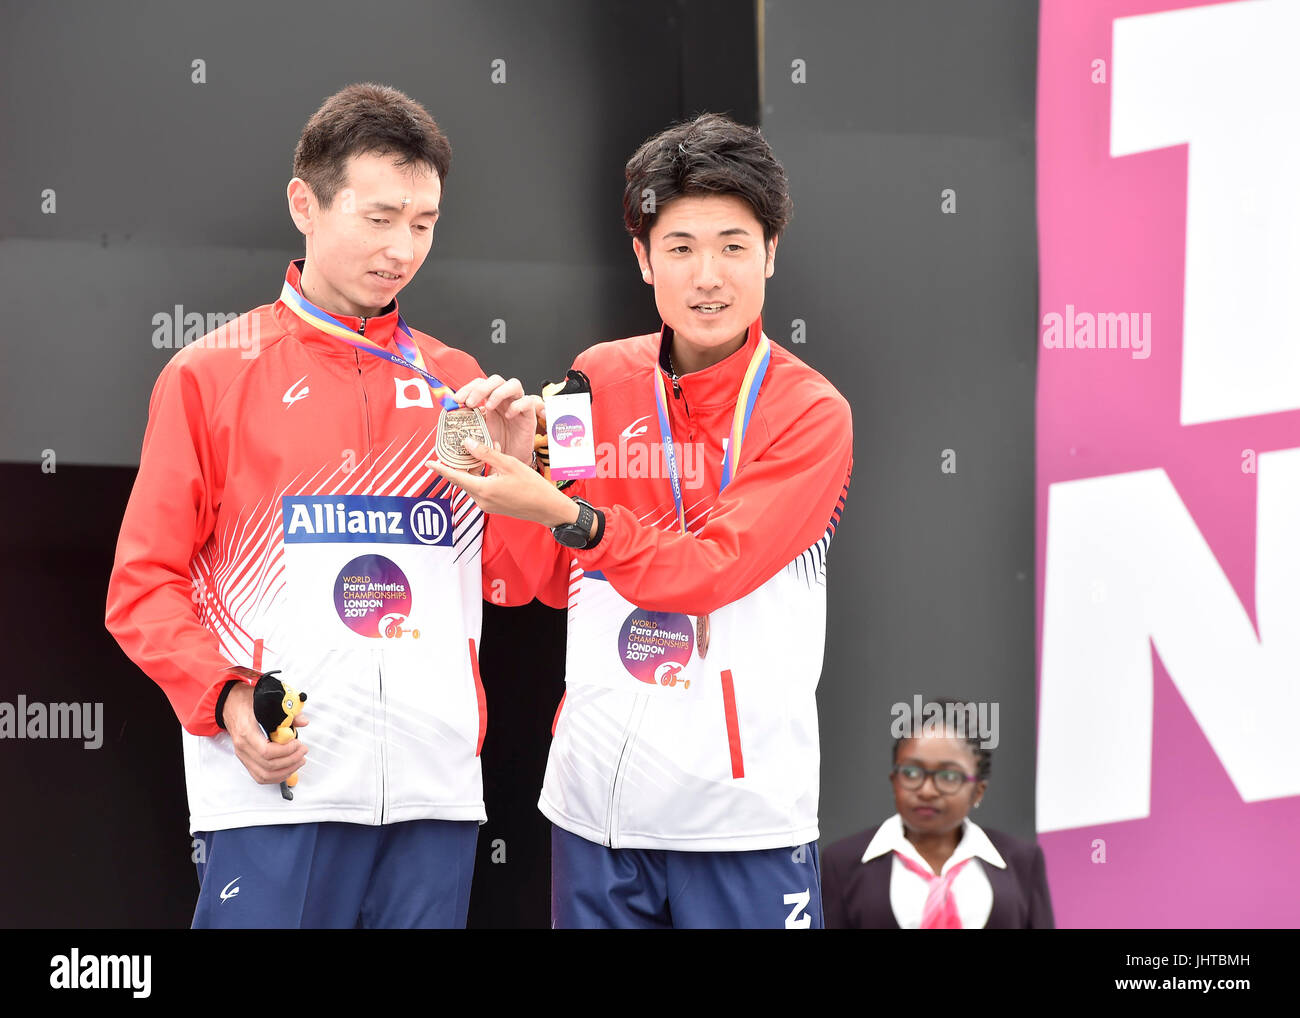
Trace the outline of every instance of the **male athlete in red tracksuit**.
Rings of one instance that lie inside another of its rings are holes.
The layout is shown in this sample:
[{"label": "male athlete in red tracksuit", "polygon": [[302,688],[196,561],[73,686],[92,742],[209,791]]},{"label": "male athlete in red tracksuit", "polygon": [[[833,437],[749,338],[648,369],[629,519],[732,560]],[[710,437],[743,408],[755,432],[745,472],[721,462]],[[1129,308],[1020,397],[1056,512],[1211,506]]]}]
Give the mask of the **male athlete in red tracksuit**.
[{"label": "male athlete in red tracksuit", "polygon": [[[508,552],[469,496],[431,472],[440,402],[431,377],[454,389],[483,375],[473,358],[405,325],[394,296],[415,274],[429,250],[451,150],[427,111],[393,88],[353,85],[328,100],[303,131],[288,192],[292,217],[306,237],[307,258],[290,263],[278,301],[262,305],[174,355],[154,386],[137,478],[125,513],[108,594],[107,625],[129,656],[165,691],[182,725],[187,789],[201,885],[194,926],[465,926],[478,824],[485,820],[479,759],[487,718],[477,662],[484,576],[518,582]],[[280,670],[283,681],[308,694],[303,738],[282,747],[270,742],[252,717],[250,688],[228,669]],[[532,458],[533,414],[517,381],[482,383],[497,441]],[[302,767],[292,802],[283,798],[277,783]]]},{"label": "male athlete in red tracksuit", "polygon": [[[649,140],[629,163],[625,210],[643,275],[653,286],[664,325],[659,333],[592,346],[573,365],[590,379],[598,473],[562,493],[520,463],[483,451],[493,471],[483,479],[440,467],[490,513],[510,514],[511,552],[536,570],[534,584],[505,592],[512,603],[537,597],[568,612],[567,690],[556,716],[540,807],[553,824],[553,923],[564,927],[821,927],[822,919],[816,847],[819,755],[815,694],[825,645],[825,560],[846,496],[851,468],[852,425],[849,404],[825,378],[764,335],[759,314],[780,231],[789,215],[784,174],[757,132],[707,114]],[[652,217],[641,203],[648,191],[658,200]]]},{"label": "male athlete in red tracksuit", "polygon": [[[254,845],[228,864],[206,847],[200,870],[218,868],[204,885],[195,925],[353,925],[363,899],[366,926],[464,925],[478,824],[485,820],[479,758],[488,718],[477,666],[483,578],[515,581],[510,555],[470,498],[425,466],[435,447],[437,414],[425,380],[336,339],[289,311],[283,298],[222,329],[257,330],[262,352],[250,360],[219,331],[180,352],[165,368],[154,390],[138,475],[123,521],[108,601],[108,624],[124,651],[164,689],[182,723],[191,830],[206,843],[237,831]],[[277,785],[253,781],[216,720],[215,710],[234,664],[282,672],[282,679],[309,694],[303,738],[311,750],[292,802],[285,802]],[[375,827],[444,820],[439,841],[412,840],[408,865],[390,868],[392,882],[367,891]],[[414,336],[432,373],[452,387],[483,375],[473,358],[417,331]],[[399,316],[395,303],[376,317],[333,316],[390,350]],[[366,577],[381,593],[369,598],[347,596],[347,577]],[[287,285],[299,293],[301,260],[286,273]],[[323,824],[338,838],[336,845],[318,835]]]}]

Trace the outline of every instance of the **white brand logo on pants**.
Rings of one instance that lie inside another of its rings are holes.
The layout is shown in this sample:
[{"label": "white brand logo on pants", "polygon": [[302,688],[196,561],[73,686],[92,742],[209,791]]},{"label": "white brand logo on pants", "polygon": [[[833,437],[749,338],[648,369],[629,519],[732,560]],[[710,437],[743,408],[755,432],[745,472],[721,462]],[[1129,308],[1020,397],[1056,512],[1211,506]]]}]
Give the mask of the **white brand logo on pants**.
[{"label": "white brand logo on pants", "polygon": [[785,904],[794,906],[785,921],[785,929],[810,929],[812,918],[810,914],[799,915],[809,904],[811,895],[809,888],[802,891],[785,894],[783,899]]}]

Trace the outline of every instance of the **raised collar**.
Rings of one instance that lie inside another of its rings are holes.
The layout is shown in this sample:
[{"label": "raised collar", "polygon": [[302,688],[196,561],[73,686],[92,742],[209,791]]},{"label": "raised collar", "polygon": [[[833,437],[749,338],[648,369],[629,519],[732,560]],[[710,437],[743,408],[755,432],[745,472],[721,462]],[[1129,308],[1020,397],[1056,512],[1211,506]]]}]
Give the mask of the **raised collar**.
[{"label": "raised collar", "polygon": [[[760,315],[749,327],[745,344],[722,360],[708,368],[678,376],[677,383],[691,409],[717,406],[734,406],[741,385],[753,354],[763,335]],[[659,346],[658,369],[663,373],[665,385],[671,390],[673,383],[669,360],[669,352],[673,335],[672,329],[664,323],[661,329]]]},{"label": "raised collar", "polygon": [[[277,298],[273,310],[277,323],[288,333],[303,343],[324,354],[354,359],[359,352],[345,340],[322,331],[292,311],[281,299]],[[355,331],[361,331],[363,321],[365,338],[395,352],[397,348],[393,341],[399,317],[397,302],[395,298],[379,315],[364,318],[331,312],[334,318]],[[284,279],[305,300],[301,286],[301,275],[305,262],[305,257],[290,262]]]},{"label": "raised collar", "polygon": [[[896,851],[917,862],[929,873],[929,866],[905,835],[901,818],[897,813],[882,823],[864,851],[861,862],[865,863],[874,858]],[[952,855],[944,864],[941,872],[946,873],[954,866],[968,858],[977,857],[998,868],[1005,869],[1007,864],[983,830],[967,817],[962,823],[962,836]]]}]

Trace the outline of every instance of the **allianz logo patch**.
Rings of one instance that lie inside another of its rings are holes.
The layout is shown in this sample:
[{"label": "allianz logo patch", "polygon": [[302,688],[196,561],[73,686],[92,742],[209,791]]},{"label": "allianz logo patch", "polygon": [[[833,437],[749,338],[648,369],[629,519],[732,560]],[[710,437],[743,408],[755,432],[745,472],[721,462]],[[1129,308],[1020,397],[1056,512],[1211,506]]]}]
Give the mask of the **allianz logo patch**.
[{"label": "allianz logo patch", "polygon": [[287,496],[282,499],[284,540],[286,544],[335,543],[378,543],[441,546],[453,546],[454,533],[451,503],[449,497],[425,498],[390,496],[337,496]]}]

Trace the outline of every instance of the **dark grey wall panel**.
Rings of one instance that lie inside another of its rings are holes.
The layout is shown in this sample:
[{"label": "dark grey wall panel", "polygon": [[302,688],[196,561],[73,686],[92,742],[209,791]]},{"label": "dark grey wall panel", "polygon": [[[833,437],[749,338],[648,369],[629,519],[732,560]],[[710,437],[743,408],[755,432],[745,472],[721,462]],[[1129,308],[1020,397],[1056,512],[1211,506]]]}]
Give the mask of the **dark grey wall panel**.
[{"label": "dark grey wall panel", "polygon": [[[1033,502],[1036,271],[1034,141],[1037,5],[1031,2],[942,3],[925,0],[880,0],[859,4],[767,0],[765,7],[763,129],[790,175],[795,212],[769,285],[765,324],[770,335],[789,342],[794,318],[806,322],[806,344],[791,347],[835,382],[853,404],[856,471],[828,570],[829,634],[819,697],[823,754],[821,819],[824,844],[874,824],[894,811],[889,771],[891,705],[921,696],[953,695],[998,702],[1001,743],[993,752],[993,777],[978,822],[1022,836],[1033,836],[1034,693]],[[955,189],[957,214],[941,213],[941,191]],[[944,449],[955,450],[956,473],[940,472]],[[804,60],[804,84],[792,81],[794,60]]]},{"label": "dark grey wall panel", "polygon": [[[641,139],[682,115],[682,19],[675,4],[637,7],[580,0],[549,4],[444,2],[269,4],[238,0],[218,6],[153,2],[9,4],[0,9],[7,51],[0,78],[8,103],[0,121],[9,163],[0,200],[0,289],[7,364],[26,382],[5,392],[0,460],[33,461],[49,447],[66,463],[137,463],[147,396],[167,353],[151,346],[153,315],[174,309],[227,314],[275,300],[286,264],[303,253],[303,240],[288,216],[285,193],[298,133],[325,97],[352,81],[375,80],[400,88],[428,107],[452,141],[453,161],[432,253],[398,300],[413,326],[470,350],[489,369],[505,368],[533,386],[563,374],[573,353],[597,340],[643,331],[654,312],[621,226],[622,165]],[[506,320],[506,345],[490,343],[492,320]],[[191,83],[191,61],[205,60],[206,84]],[[54,188],[58,211],[42,214],[41,194]],[[59,374],[48,373],[48,343],[57,343]],[[492,83],[493,60],[505,60],[505,83]]]}]

